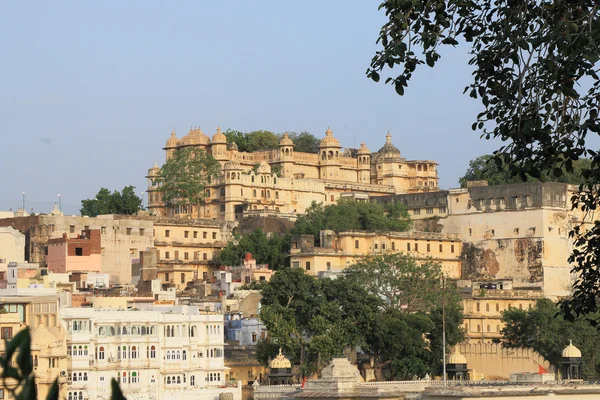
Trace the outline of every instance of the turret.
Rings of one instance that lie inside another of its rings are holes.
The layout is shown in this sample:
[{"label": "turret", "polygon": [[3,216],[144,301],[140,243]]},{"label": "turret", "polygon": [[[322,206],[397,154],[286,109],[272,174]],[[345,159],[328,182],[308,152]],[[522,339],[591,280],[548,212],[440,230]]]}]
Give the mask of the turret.
[{"label": "turret", "polygon": [[357,175],[358,173],[357,181],[360,183],[370,183],[371,158],[371,154],[370,150],[366,146],[364,142],[363,142],[357,152]]},{"label": "turret", "polygon": [[211,152],[213,157],[217,160],[223,163],[228,159],[227,148],[227,139],[225,135],[221,131],[220,127],[217,127],[217,132],[213,135],[212,139]]},{"label": "turret", "polygon": [[343,179],[340,172],[341,161],[340,160],[341,146],[338,140],[333,136],[330,128],[327,128],[326,135],[320,142],[319,149],[320,179],[337,180]]},{"label": "turret", "polygon": [[281,162],[282,172],[282,177],[292,177],[293,173],[293,151],[294,143],[286,132],[279,143],[279,158]]}]

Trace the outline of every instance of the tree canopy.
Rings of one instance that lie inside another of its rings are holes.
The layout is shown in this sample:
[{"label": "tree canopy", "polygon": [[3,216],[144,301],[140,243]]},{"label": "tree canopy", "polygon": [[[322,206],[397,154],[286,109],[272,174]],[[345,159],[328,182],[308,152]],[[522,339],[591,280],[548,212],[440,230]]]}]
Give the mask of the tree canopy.
[{"label": "tree canopy", "polygon": [[[224,133],[229,143],[235,142],[239,151],[246,152],[250,152],[262,150],[277,149],[283,134],[276,134],[270,131],[264,130],[259,130],[246,133],[229,129]],[[318,152],[318,146],[320,141],[315,136],[308,132],[304,131],[299,133],[293,132],[288,133],[289,138],[293,140],[294,144],[294,150],[298,152],[303,152],[314,153]]]},{"label": "tree canopy", "polygon": [[222,265],[235,266],[240,265],[242,259],[247,252],[252,253],[258,264],[268,264],[271,269],[275,270],[283,268],[288,264],[287,259],[289,251],[289,245],[290,239],[289,235],[272,234],[268,237],[260,228],[239,238],[237,242],[232,241],[228,243],[226,247],[221,250],[218,256],[218,260]]},{"label": "tree canopy", "polygon": [[[336,279],[318,279],[306,274],[301,268],[287,268],[276,272],[262,290],[261,311],[260,316],[269,331],[269,338],[259,341],[257,354],[260,361],[266,365],[268,358],[276,354],[278,347],[282,347],[286,355],[295,363],[299,364],[304,374],[318,373],[330,358],[343,355],[346,349],[359,346],[365,354],[374,357],[376,374],[379,379],[410,379],[416,375],[422,377],[427,373],[439,373],[442,357],[441,339],[436,339],[441,329],[440,304],[430,304],[428,308],[391,307],[380,293],[381,288],[376,285],[365,285],[364,275],[358,273],[346,273]],[[465,338],[461,328],[462,314],[457,297],[449,294],[445,299],[447,310],[455,310],[446,317],[447,331],[455,333],[448,336],[447,345],[454,345]],[[440,293],[440,270],[431,273],[434,277],[427,287]],[[372,284],[376,281],[377,277],[369,277]],[[362,265],[369,262],[365,259]]]},{"label": "tree canopy", "polygon": [[142,199],[136,195],[134,186],[125,186],[120,193],[116,190],[111,193],[109,189],[101,188],[94,199],[86,199],[81,201],[82,207],[80,210],[81,216],[87,216],[94,217],[105,214],[120,214],[131,215],[135,214],[142,209]]},{"label": "tree canopy", "polygon": [[[495,163],[493,155],[483,155],[469,162],[469,167],[464,176],[458,179],[461,187],[466,187],[468,181],[485,180],[491,185],[523,182],[520,176],[516,175],[512,175],[509,169],[505,164],[499,165]],[[550,170],[540,175],[540,178],[535,178],[527,174],[526,177],[527,181],[561,182],[578,185],[585,183],[585,180],[581,174],[581,171],[589,167],[591,161],[588,159],[581,159],[573,162],[573,172],[569,173],[565,168],[562,175],[558,177],[554,176]]]},{"label": "tree canopy", "polygon": [[337,204],[327,205],[312,203],[305,213],[299,216],[291,233],[313,235],[318,243],[320,230],[331,230],[338,232],[357,230],[380,231],[407,231],[412,225],[410,217],[403,204],[398,203],[382,205],[374,202],[361,202],[353,200],[339,200]]},{"label": "tree canopy", "polygon": [[581,350],[584,363],[583,373],[587,376],[597,376],[600,372],[600,338],[597,331],[583,318],[578,318],[573,321],[566,321],[558,316],[561,311],[557,304],[548,299],[539,299],[531,310],[524,310],[511,308],[503,312],[502,319],[505,325],[502,331],[503,336],[502,343],[504,347],[526,347],[534,349],[558,369],[561,358],[561,353],[571,339],[574,345]]},{"label": "tree canopy", "polygon": [[471,129],[480,131],[483,138],[501,140],[503,145],[494,153],[494,162],[507,167],[512,176],[540,178],[546,170],[558,177],[574,171],[574,161],[587,157],[592,161],[580,171],[585,182],[572,198],[573,206],[582,210],[591,224],[584,229],[577,226],[570,232],[576,243],[569,261],[574,265],[573,271],[578,277],[575,283],[573,296],[561,304],[567,318],[585,314],[595,315],[599,308],[600,272],[597,267],[600,255],[600,224],[591,213],[597,208],[600,197],[600,154],[597,150],[596,136],[600,133],[600,80],[597,67],[600,56],[600,14],[595,0],[530,0],[494,2],[479,0],[385,0],[380,5],[387,17],[377,40],[381,47],[375,54],[366,75],[377,83],[385,70],[400,67],[399,75],[386,77],[385,82],[394,86],[397,93],[402,96],[416,69],[425,64],[433,68],[440,58],[440,49],[445,46],[457,46],[461,40],[470,50],[473,81],[464,89],[473,99],[480,99],[483,109],[476,117]]},{"label": "tree canopy", "polygon": [[[159,189],[163,194],[163,201],[168,204],[179,205],[200,204],[206,196],[206,187],[214,176],[218,176],[221,172],[221,166],[212,156],[201,149],[197,147],[184,147],[175,151],[162,167],[159,179]],[[198,206],[198,218],[200,212]]]}]

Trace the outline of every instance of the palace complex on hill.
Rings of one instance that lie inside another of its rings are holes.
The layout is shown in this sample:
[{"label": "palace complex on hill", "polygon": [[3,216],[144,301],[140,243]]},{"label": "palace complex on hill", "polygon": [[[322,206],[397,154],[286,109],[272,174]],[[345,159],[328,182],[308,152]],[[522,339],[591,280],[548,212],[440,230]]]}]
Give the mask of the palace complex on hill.
[{"label": "palace complex on hill", "polygon": [[173,131],[164,148],[168,160],[178,148],[199,147],[214,157],[222,165],[222,174],[207,187],[205,201],[198,210],[197,205],[181,206],[169,206],[163,202],[157,179],[161,173],[158,164],[148,171],[148,210],[152,215],[171,217],[188,217],[233,221],[247,215],[268,213],[291,217],[303,212],[313,201],[334,204],[340,197],[377,196],[438,191],[437,163],[430,160],[406,160],[392,143],[390,132],[386,136],[385,144],[376,152],[372,152],[362,143],[359,149],[343,149],[340,143],[333,135],[331,129],[327,129],[325,137],[321,139],[317,153],[294,152],[294,142],[285,133],[277,148],[252,152],[239,152],[236,143],[228,143],[225,136],[218,127],[216,134],[210,138],[199,129],[193,129],[180,140]]}]

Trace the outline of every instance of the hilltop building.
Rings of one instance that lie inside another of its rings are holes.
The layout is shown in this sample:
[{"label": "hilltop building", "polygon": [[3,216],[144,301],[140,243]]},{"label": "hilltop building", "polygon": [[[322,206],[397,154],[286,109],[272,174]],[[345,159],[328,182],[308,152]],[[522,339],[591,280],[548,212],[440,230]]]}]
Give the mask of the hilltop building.
[{"label": "hilltop building", "polygon": [[325,136],[320,142],[317,154],[294,152],[294,143],[286,134],[281,139],[278,148],[252,152],[239,152],[236,143],[229,143],[219,127],[211,139],[199,129],[193,129],[179,140],[173,131],[164,148],[168,160],[178,148],[197,147],[212,155],[222,165],[222,175],[208,186],[204,203],[198,209],[198,205],[170,206],[163,202],[158,180],[160,169],[156,163],[148,172],[148,209],[152,215],[160,216],[213,219],[231,221],[257,213],[273,213],[284,216],[293,216],[304,211],[314,201],[329,204],[335,203],[343,193],[355,193],[377,196],[404,193],[414,193],[439,190],[438,185],[437,162],[430,160],[406,160],[392,143],[389,131],[385,143],[377,152],[372,153],[363,143],[359,149],[343,152],[341,144],[333,135],[331,129],[327,129]]}]

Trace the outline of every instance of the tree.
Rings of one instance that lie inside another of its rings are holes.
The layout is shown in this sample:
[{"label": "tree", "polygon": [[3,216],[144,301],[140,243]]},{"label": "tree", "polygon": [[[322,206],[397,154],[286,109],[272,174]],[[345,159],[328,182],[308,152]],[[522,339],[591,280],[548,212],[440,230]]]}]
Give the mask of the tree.
[{"label": "tree", "polygon": [[324,206],[313,202],[303,215],[299,216],[291,233],[296,234],[310,234],[314,236],[317,243],[319,242],[319,231],[324,230],[332,230],[336,232],[355,230],[384,231],[405,231],[411,228],[412,223],[404,205],[398,202],[391,204],[382,205],[374,202],[360,202],[352,200],[339,200],[337,204]]},{"label": "tree", "polygon": [[597,208],[600,196],[600,152],[595,150],[596,140],[589,141],[589,136],[600,133],[600,79],[598,74],[600,18],[597,2],[592,0],[530,0],[494,2],[479,0],[384,0],[379,7],[386,12],[387,20],[377,40],[382,46],[372,60],[366,75],[378,83],[385,68],[403,67],[399,75],[388,77],[385,82],[393,85],[399,95],[403,95],[410,79],[420,64],[434,67],[440,56],[439,49],[443,46],[455,46],[463,39],[470,48],[473,82],[465,88],[471,98],[480,99],[483,109],[472,126],[473,130],[480,130],[482,137],[499,139],[504,143],[494,154],[494,161],[499,166],[505,165],[513,176],[540,178],[546,170],[558,177],[574,171],[573,161],[588,157],[592,162],[580,172],[585,182],[571,200],[574,208],[582,209],[591,225],[585,229],[577,226],[570,232],[576,244],[569,261],[574,264],[573,272],[578,276],[572,297],[561,304],[566,316],[572,320],[578,315],[595,314],[599,309],[600,272],[597,268],[600,251],[600,224],[591,213]]},{"label": "tree", "polygon": [[320,139],[308,132],[304,131],[298,134],[294,132],[288,133],[289,138],[293,140],[294,144],[294,151],[297,152],[314,153],[318,153],[318,149],[320,144]]},{"label": "tree", "polygon": [[502,313],[502,320],[506,326],[502,329],[503,338],[501,341],[504,347],[512,348],[519,347],[528,347],[534,349],[558,369],[562,357],[561,352],[568,345],[570,339],[581,350],[584,363],[583,373],[587,376],[597,376],[600,371],[600,338],[597,332],[584,318],[580,317],[571,322],[558,317],[561,311],[558,305],[548,299],[539,299],[531,310],[525,310],[510,308]]},{"label": "tree", "polygon": [[237,243],[232,241],[228,243],[226,247],[222,249],[218,256],[219,262],[223,265],[228,265],[233,266],[240,265],[245,253],[252,253],[258,264],[268,264],[270,268],[275,270],[283,268],[286,264],[287,256],[289,252],[289,245],[290,239],[289,235],[272,234],[268,237],[260,228],[239,238]]},{"label": "tree", "polygon": [[[493,155],[483,155],[469,162],[469,167],[464,176],[458,179],[462,188],[466,187],[468,181],[485,180],[491,185],[523,182],[520,176],[511,175],[510,171],[505,164],[499,165],[495,163]],[[578,185],[583,184],[585,181],[581,175],[581,171],[589,167],[591,161],[588,159],[581,159],[573,162],[574,172],[570,173],[564,169],[562,176],[556,177],[549,171],[544,172],[539,179],[526,174],[527,181],[539,181],[560,182]]]},{"label": "tree", "polygon": [[125,186],[121,192],[116,191],[112,192],[105,188],[101,188],[94,199],[86,199],[81,201],[82,207],[80,210],[81,215],[93,217],[106,214],[119,214],[132,215],[137,213],[142,207],[142,199],[136,195],[134,186]]},{"label": "tree", "polygon": [[344,274],[350,279],[363,284],[369,292],[374,293],[384,300],[384,308],[402,310],[408,312],[425,312],[431,310],[436,305],[441,303],[441,284],[443,275],[440,264],[435,263],[430,260],[418,261],[407,253],[397,252],[399,253],[385,253],[366,256],[344,270]]},{"label": "tree", "polygon": [[[0,366],[1,370],[0,377],[2,379],[4,388],[9,392],[11,397],[17,400],[38,400],[36,379],[34,371],[33,359],[31,355],[31,336],[29,327],[25,327],[14,336],[10,341],[6,340],[5,352],[0,358]],[[121,390],[118,382],[112,377],[111,384],[111,400],[126,400]],[[60,390],[58,382],[58,377],[53,382],[48,394],[45,400],[60,400]],[[12,365],[13,356],[16,361],[17,367]],[[11,384],[4,384],[9,381]]]},{"label": "tree", "polygon": [[198,218],[200,218],[200,205],[206,196],[206,187],[214,176],[218,176],[221,172],[221,166],[212,156],[201,149],[197,147],[186,147],[176,150],[173,154],[162,167],[159,179],[159,189],[163,194],[163,201],[172,205],[197,205],[198,211]]}]

